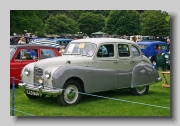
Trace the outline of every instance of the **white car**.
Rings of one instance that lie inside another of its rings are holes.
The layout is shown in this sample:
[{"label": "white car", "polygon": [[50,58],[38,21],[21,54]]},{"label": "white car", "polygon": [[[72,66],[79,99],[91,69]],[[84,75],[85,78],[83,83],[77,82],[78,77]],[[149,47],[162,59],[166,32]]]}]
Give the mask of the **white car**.
[{"label": "white car", "polygon": [[19,85],[24,87],[27,97],[31,99],[41,97],[47,95],[53,95],[57,96],[57,100],[59,104],[64,106],[77,104],[80,100],[83,93],[91,93],[125,88],[129,88],[133,95],[140,95],[147,94],[149,89],[149,85],[163,80],[159,75],[156,69],[153,68],[151,62],[147,57],[143,56],[141,51],[137,44],[129,40],[112,38],[90,38],[88,39],[80,39],[71,41],[68,45],[65,51],[63,56],[59,57],[46,59],[33,63],[27,65],[22,69],[21,75],[23,83],[19,84]]}]

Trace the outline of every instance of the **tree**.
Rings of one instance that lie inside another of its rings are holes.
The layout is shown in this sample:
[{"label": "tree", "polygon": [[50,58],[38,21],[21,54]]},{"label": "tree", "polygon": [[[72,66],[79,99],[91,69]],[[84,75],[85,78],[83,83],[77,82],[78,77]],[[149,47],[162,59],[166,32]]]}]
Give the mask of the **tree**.
[{"label": "tree", "polygon": [[[38,35],[45,35],[45,26],[43,21],[42,20],[43,16],[42,14],[38,14],[38,11],[36,10],[11,10],[10,13],[10,32],[11,36],[15,31],[15,33],[20,34],[25,33],[24,29],[25,30],[28,30],[26,31],[34,34],[35,33]],[[46,11],[44,11],[44,16],[46,13]]]},{"label": "tree", "polygon": [[81,14],[78,20],[79,24],[80,31],[84,33],[90,34],[97,31],[101,31],[105,25],[105,17],[100,14],[94,14],[91,12],[88,12]]},{"label": "tree", "polygon": [[64,14],[59,14],[55,15],[55,16],[51,14],[47,20],[45,21],[46,25],[46,29],[47,27],[46,32],[49,34],[55,34],[70,33],[77,33],[79,31],[78,24],[76,21],[68,17]]},{"label": "tree", "polygon": [[140,15],[137,11],[133,10],[112,10],[107,18],[106,28],[105,26],[105,28],[107,33],[111,34],[115,34],[124,35],[122,34],[130,35],[134,35],[139,34],[140,30]]},{"label": "tree", "polygon": [[96,14],[100,14],[106,17],[109,15],[110,11],[111,10],[93,10],[92,13]]},{"label": "tree", "polygon": [[142,24],[141,22],[142,30],[142,35],[154,35],[152,36],[161,35],[170,35],[170,22],[168,22],[165,20],[168,15],[168,13],[160,10],[148,10],[144,11],[141,15],[141,20]]}]

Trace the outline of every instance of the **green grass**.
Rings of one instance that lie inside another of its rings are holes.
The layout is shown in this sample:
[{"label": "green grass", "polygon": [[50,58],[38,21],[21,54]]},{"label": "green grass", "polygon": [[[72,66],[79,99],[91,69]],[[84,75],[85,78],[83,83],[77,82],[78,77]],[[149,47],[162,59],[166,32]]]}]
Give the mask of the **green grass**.
[{"label": "green grass", "polygon": [[[150,85],[149,91],[147,95],[139,96],[133,96],[131,95],[129,90],[127,89],[109,91],[105,92],[96,93],[93,95],[97,95],[112,98],[112,99],[105,98],[101,98],[93,96],[83,95],[83,96],[79,104],[72,106],[65,107],[61,106],[57,103],[56,97],[46,97],[44,98],[31,100],[27,98],[23,91],[22,87],[16,88],[15,91],[15,95],[14,102],[15,100],[14,108],[15,106],[14,116],[33,116],[31,115],[38,116],[81,116],[79,117],[86,116],[90,116],[88,117],[95,116],[125,116],[129,117],[138,116],[162,117],[166,117],[171,116],[170,113],[170,88],[162,88],[162,84],[164,83],[164,79],[163,81],[159,83],[154,85]],[[10,89],[10,106],[11,108],[12,106],[12,89]],[[10,116],[11,115],[12,117],[12,111],[10,107]],[[159,75],[162,76],[162,74]]]}]

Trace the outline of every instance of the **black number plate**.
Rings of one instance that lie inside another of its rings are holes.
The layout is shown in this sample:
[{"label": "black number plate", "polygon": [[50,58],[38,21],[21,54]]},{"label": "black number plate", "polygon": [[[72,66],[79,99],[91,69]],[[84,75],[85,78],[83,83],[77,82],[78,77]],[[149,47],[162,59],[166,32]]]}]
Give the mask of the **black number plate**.
[{"label": "black number plate", "polygon": [[39,92],[28,90],[26,90],[26,94],[27,94],[35,96],[40,96],[39,93]]}]

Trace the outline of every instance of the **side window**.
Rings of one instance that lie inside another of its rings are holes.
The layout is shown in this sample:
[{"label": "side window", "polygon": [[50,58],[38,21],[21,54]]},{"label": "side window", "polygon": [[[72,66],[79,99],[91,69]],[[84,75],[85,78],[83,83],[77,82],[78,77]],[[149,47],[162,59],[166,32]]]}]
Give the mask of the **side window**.
[{"label": "side window", "polygon": [[165,44],[161,44],[160,47],[161,50],[167,50],[167,46]]},{"label": "side window", "polygon": [[41,49],[41,58],[44,59],[54,57],[56,57],[56,55],[54,51],[50,49]]},{"label": "side window", "polygon": [[15,59],[21,60],[19,59],[30,60],[37,59],[38,57],[38,53],[37,49],[21,49],[18,53]]},{"label": "side window", "polygon": [[105,45],[101,45],[98,50],[97,55],[97,57],[101,58],[102,57],[114,57],[114,45],[112,44],[107,44]]},{"label": "side window", "polygon": [[155,50],[160,50],[160,46],[161,45],[157,44],[154,46]]},{"label": "side window", "polygon": [[145,45],[138,45],[140,49],[146,49],[148,47]]},{"label": "side window", "polygon": [[131,48],[133,55],[133,56],[137,57],[140,56],[140,53],[138,49],[134,46],[131,47]]},{"label": "side window", "polygon": [[118,44],[118,52],[120,57],[129,57],[130,56],[129,47],[127,44]]}]

